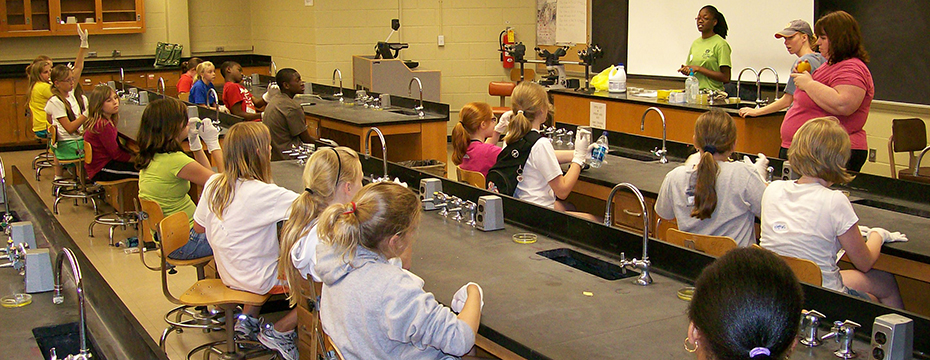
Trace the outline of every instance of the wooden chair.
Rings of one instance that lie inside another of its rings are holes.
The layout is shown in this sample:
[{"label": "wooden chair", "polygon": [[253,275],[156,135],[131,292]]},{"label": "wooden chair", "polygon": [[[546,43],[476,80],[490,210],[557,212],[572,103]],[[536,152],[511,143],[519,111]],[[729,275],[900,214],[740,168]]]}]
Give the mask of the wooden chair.
[{"label": "wooden chair", "polygon": [[300,354],[300,358],[319,359],[343,359],[341,352],[335,345],[332,340],[322,329],[319,313],[319,307],[317,302],[318,296],[317,294],[321,294],[322,284],[311,280],[302,280],[299,284],[301,289],[300,294],[303,300],[298,302],[298,349]]},{"label": "wooden chair", "polygon": [[[94,237],[93,229],[96,224],[109,226],[109,243],[112,247],[114,244],[113,236],[114,228],[118,226],[125,230],[128,226],[135,226],[137,223],[137,214],[129,210],[132,208],[132,200],[138,197],[138,178],[128,178],[114,181],[96,181],[95,184],[103,189],[107,203],[114,207],[115,212],[97,215],[92,223],[91,221],[88,229],[89,237]],[[84,154],[85,164],[91,164],[93,151],[91,143],[85,141],[84,146]]]},{"label": "wooden chair", "polygon": [[[85,157],[82,150],[78,150],[80,153],[78,158],[67,160],[58,159],[52,151],[53,157],[57,159],[60,167],[73,166],[74,170],[75,179],[65,179],[53,180],[52,187],[55,198],[53,205],[53,210],[54,214],[58,215],[58,205],[62,199],[69,198],[74,200],[74,205],[77,206],[79,198],[86,204],[89,199],[93,206],[95,214],[99,213],[95,198],[101,194],[101,189],[96,186],[90,186],[87,184],[86,173],[84,166]],[[51,144],[54,146],[58,141],[57,126],[50,126],[48,131]]]},{"label": "wooden chair", "polygon": [[656,216],[657,218],[656,225],[653,231],[655,238],[662,241],[666,241],[668,229],[678,229],[676,220],[665,220],[660,217]]},{"label": "wooden chair", "polygon": [[[792,270],[798,278],[799,281],[813,285],[822,286],[822,273],[818,265],[812,261],[805,259],[776,254],[782,259],[783,259]],[[754,243],[752,247],[763,249],[765,249]]]},{"label": "wooden chair", "polygon": [[[525,68],[524,71],[523,81],[534,81],[536,74],[535,69],[531,68]],[[510,75],[510,79],[515,82],[521,82],[520,68],[518,67],[512,69]]]},{"label": "wooden chair", "polygon": [[500,99],[500,105],[492,108],[494,116],[499,118],[502,114],[510,110],[510,108],[505,106],[505,98],[511,96],[516,84],[512,82],[501,82],[493,81],[489,83],[488,90],[490,96],[498,96]]},{"label": "wooden chair", "polygon": [[[892,125],[892,134],[889,138],[888,143],[889,162],[892,178],[899,179],[899,178],[922,182],[930,182],[930,167],[924,167],[920,169],[919,176],[913,176],[914,170],[920,164],[917,164],[917,153],[923,150],[928,145],[927,138],[926,126],[923,120],[918,118],[909,118],[907,119],[894,119]],[[898,171],[896,167],[895,156],[895,152],[908,152],[908,168]]]},{"label": "wooden chair", "polygon": [[189,102],[189,98],[190,94],[189,92],[178,93],[178,99],[179,99],[185,102]]},{"label": "wooden chair", "polygon": [[137,213],[138,231],[137,240],[138,238],[138,247],[141,261],[146,268],[155,271],[161,270],[160,266],[153,266],[146,263],[145,256],[146,249],[145,246],[146,243],[156,243],[153,233],[157,231],[159,223],[163,220],[164,216],[162,211],[159,205],[153,201],[137,198],[135,202],[135,209]]},{"label": "wooden chair", "polygon": [[[250,358],[269,354],[269,350],[263,348],[256,342],[248,342],[249,345],[254,345],[256,349],[243,352],[239,352],[239,345],[245,345],[247,342],[240,340],[236,341],[234,327],[235,323],[231,315],[238,304],[243,304],[259,306],[266,302],[270,295],[261,295],[229,288],[219,279],[200,279],[179,297],[175,297],[170,291],[167,279],[167,265],[169,260],[167,255],[184,245],[189,239],[190,224],[186,213],[178,212],[163,219],[158,225],[160,237],[162,242],[161,263],[161,276],[163,293],[168,300],[183,307],[208,306],[221,306],[229,319],[225,323],[226,339],[201,345],[191,350],[188,354],[188,360],[195,354],[202,351],[218,354],[225,358]],[[170,323],[169,327],[164,331],[168,332],[176,326]],[[212,329],[214,325],[206,325],[205,329]],[[204,358],[209,358],[209,353],[205,353]],[[225,349],[220,348],[225,344]]]},{"label": "wooden chair", "polygon": [[459,182],[463,182],[482,189],[486,189],[486,180],[484,175],[480,172],[461,169],[461,166],[456,166],[456,170],[457,178]]},{"label": "wooden chair", "polygon": [[666,239],[667,242],[718,257],[737,247],[737,243],[731,237],[704,235],[690,233],[675,229],[670,228],[667,232]]}]

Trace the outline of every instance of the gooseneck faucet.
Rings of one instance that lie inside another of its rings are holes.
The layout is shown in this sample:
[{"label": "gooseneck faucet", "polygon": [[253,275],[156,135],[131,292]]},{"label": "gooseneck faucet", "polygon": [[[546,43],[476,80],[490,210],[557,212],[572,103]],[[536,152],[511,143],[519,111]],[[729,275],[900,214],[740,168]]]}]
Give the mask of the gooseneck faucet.
[{"label": "gooseneck faucet", "polygon": [[662,121],[663,130],[662,145],[662,149],[660,150],[655,149],[651,152],[657,156],[659,156],[659,163],[665,164],[669,162],[666,156],[667,152],[666,146],[667,134],[667,129],[666,120],[663,112],[659,108],[655,107],[649,107],[643,114],[641,120],[641,131],[644,131],[644,127],[646,115],[651,111],[654,111],[658,113]]},{"label": "gooseneck faucet", "polygon": [[274,77],[276,75],[277,69],[275,62],[272,60],[270,64],[271,76],[273,76]]},{"label": "gooseneck faucet", "polygon": [[776,70],[771,67],[765,67],[758,71],[757,78],[757,105],[763,106],[769,102],[766,100],[761,100],[761,76],[763,72],[767,70],[771,71],[774,75],[776,80],[775,83],[775,90],[774,99],[778,99],[778,88],[779,78]]},{"label": "gooseneck faucet", "polygon": [[[220,106],[218,102],[218,98],[216,90],[212,88],[210,89],[209,90],[207,95],[213,94],[214,104],[216,107],[216,117],[213,121],[218,122],[220,117]],[[208,96],[207,103],[209,106],[209,96]]]},{"label": "gooseneck faucet", "polygon": [[371,139],[371,133],[374,132],[378,135],[382,145],[383,167],[383,176],[380,180],[373,177],[373,182],[388,181],[389,177],[388,175],[387,162],[387,155],[386,144],[385,139],[381,131],[376,127],[371,127],[366,134],[365,151],[366,159],[371,156],[371,151],[370,147]]},{"label": "gooseneck faucet", "polygon": [[413,83],[415,82],[418,84],[419,92],[419,105],[414,108],[413,110],[417,111],[419,116],[422,117],[424,116],[423,109],[424,109],[423,104],[423,91],[422,84],[421,80],[417,77],[412,77],[408,85],[408,98],[412,93],[411,88]]},{"label": "gooseneck faucet", "polygon": [[[750,67],[746,67],[741,70],[738,75],[737,80],[737,97],[740,97],[741,78],[744,72],[748,70],[754,75],[755,75],[757,80],[759,79],[758,72],[754,69]],[[757,101],[759,98],[760,93],[757,89]]]},{"label": "gooseneck faucet", "polygon": [[336,83],[336,75],[338,75],[339,83],[339,89],[338,93],[334,94],[334,96],[338,97],[340,102],[344,102],[343,93],[343,81],[342,74],[340,69],[336,68],[333,73],[332,78],[332,84],[335,85]]},{"label": "gooseneck faucet", "polygon": [[121,67],[119,71],[120,77],[120,89],[117,94],[117,95],[121,97],[126,90],[125,86],[126,86],[124,78],[124,69]]},{"label": "gooseneck faucet", "polygon": [[635,258],[627,261],[624,253],[621,253],[621,265],[623,268],[630,267],[641,270],[641,274],[637,279],[635,283],[644,286],[651,284],[653,281],[649,272],[651,264],[648,255],[649,214],[642,194],[635,186],[629,183],[619,183],[613,187],[607,199],[605,215],[605,226],[611,226],[612,220],[612,216],[613,198],[620,189],[626,188],[633,192],[639,202],[641,207],[641,211],[640,215],[643,219],[643,242],[642,261]]},{"label": "gooseneck faucet", "polygon": [[54,288],[53,303],[62,305],[65,296],[61,295],[62,285],[61,273],[64,260],[67,259],[71,268],[71,272],[76,285],[76,290],[78,298],[80,322],[79,326],[80,346],[79,354],[68,358],[75,359],[88,359],[91,357],[86,339],[86,315],[84,307],[85,301],[85,295],[83,286],[81,270],[73,252],[67,248],[63,248],[58,254],[56,260],[56,273]]},{"label": "gooseneck faucet", "polygon": [[165,96],[165,82],[163,77],[159,77],[158,83],[158,87],[156,90],[156,92],[160,95]]},{"label": "gooseneck faucet", "polygon": [[919,176],[920,165],[925,154],[929,151],[930,151],[930,146],[926,146],[920,153],[917,159],[917,161],[914,165],[914,171],[913,176],[917,177],[918,176]]}]

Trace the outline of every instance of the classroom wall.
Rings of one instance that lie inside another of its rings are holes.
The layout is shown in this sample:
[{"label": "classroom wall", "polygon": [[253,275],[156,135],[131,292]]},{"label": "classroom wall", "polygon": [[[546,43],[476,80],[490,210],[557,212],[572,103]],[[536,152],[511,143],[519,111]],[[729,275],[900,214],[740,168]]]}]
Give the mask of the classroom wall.
[{"label": "classroom wall", "polygon": [[231,52],[252,51],[253,42],[251,20],[251,0],[194,0],[188,2],[188,7],[190,30],[190,51],[195,54],[200,53],[213,53],[217,51],[217,47],[223,47],[225,52]]}]

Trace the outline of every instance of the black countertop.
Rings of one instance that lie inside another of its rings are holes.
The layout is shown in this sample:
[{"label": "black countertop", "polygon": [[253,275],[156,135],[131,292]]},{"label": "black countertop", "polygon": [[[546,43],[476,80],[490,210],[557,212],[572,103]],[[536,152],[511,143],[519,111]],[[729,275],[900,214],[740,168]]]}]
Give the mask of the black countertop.
[{"label": "black countertop", "polygon": [[[179,66],[167,67],[154,67],[154,57],[132,58],[100,58],[86,58],[83,74],[119,73],[119,68],[123,68],[124,72],[139,72],[173,70],[181,71]],[[234,55],[211,55],[202,59],[211,61],[218,66],[225,61],[237,61],[244,67],[255,66],[271,66],[271,57],[266,55],[246,54]],[[25,62],[0,65],[0,78],[10,78],[25,77],[25,69],[31,62]],[[57,62],[73,61],[73,59],[52,59]],[[190,58],[182,58],[181,62],[188,60]]]},{"label": "black countertop", "polygon": [[[711,109],[718,108],[723,110],[729,113],[738,115],[738,108],[719,106],[704,105],[681,103],[671,103],[665,100],[659,100],[654,97],[644,97],[632,95],[628,93],[610,93],[606,91],[598,91],[591,93],[569,89],[553,89],[548,91],[551,93],[588,98],[594,100],[598,100],[617,101],[634,103],[651,106],[667,107],[693,111],[705,112]],[[754,107],[754,104],[747,103],[743,103],[742,107]],[[785,110],[774,113],[784,115]],[[731,107],[736,105],[727,105]]]}]

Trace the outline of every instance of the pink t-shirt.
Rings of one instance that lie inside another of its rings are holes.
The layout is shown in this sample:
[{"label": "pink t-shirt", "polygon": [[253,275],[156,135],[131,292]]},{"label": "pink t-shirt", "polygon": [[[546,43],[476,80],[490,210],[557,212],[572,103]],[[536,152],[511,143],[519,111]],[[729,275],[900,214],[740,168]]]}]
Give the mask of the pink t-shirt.
[{"label": "pink t-shirt", "polygon": [[794,135],[800,127],[810,119],[828,116],[835,116],[846,130],[850,137],[852,149],[862,150],[867,149],[867,137],[863,127],[867,119],[871,103],[874,96],[874,86],[871,74],[866,65],[859,58],[851,58],[834,64],[825,63],[812,75],[813,79],[832,88],[841,85],[851,85],[864,89],[866,92],[858,109],[849,116],[834,115],[820,108],[808,95],[804,90],[795,91],[793,105],[786,114],[781,127],[781,147],[789,148]]},{"label": "pink t-shirt", "polygon": [[492,144],[485,143],[480,141],[475,140],[470,142],[462,163],[460,167],[465,170],[481,172],[485,176],[487,176],[489,170],[496,162],[498,154],[501,152],[502,148]]}]

